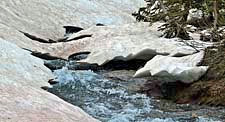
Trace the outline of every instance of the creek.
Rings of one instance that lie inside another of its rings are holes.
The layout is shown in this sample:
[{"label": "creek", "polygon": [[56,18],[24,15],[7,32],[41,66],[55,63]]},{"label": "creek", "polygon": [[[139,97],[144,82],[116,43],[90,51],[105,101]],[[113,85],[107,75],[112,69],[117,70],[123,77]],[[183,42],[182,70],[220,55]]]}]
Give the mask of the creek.
[{"label": "creek", "polygon": [[54,75],[56,76],[59,83],[53,85],[53,87],[47,90],[68,102],[81,108],[86,112],[92,116],[104,122],[220,122],[224,120],[225,112],[225,108],[221,107],[216,107],[202,106],[186,104],[181,105],[165,100],[161,100],[153,98],[139,92],[137,92],[140,85],[141,87],[146,80],[132,78],[134,71],[130,70],[107,71],[105,70],[94,72],[90,70],[70,70],[69,65],[66,65],[59,69],[53,71]]}]

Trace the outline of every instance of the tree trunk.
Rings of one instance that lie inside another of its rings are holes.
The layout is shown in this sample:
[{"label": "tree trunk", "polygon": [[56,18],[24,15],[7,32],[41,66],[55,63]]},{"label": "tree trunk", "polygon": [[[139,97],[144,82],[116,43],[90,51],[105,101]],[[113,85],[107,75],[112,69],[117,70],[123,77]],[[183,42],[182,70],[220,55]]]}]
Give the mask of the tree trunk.
[{"label": "tree trunk", "polygon": [[183,3],[184,1],[184,6],[185,12],[183,16],[183,21],[187,22],[188,14],[189,16],[189,11],[191,7],[192,2],[191,4],[191,2],[193,1],[189,0],[184,0]]},{"label": "tree trunk", "polygon": [[164,14],[168,13],[167,12],[163,3],[163,0],[158,0],[160,4],[161,9],[162,9]]},{"label": "tree trunk", "polygon": [[213,6],[214,14],[214,30],[218,30],[217,29],[218,15],[218,1],[216,0],[214,0]]},{"label": "tree trunk", "polygon": [[214,0],[213,4],[213,8],[214,18],[213,29],[211,41],[216,40],[216,36],[217,32],[216,34],[217,30],[218,16],[218,0]]}]

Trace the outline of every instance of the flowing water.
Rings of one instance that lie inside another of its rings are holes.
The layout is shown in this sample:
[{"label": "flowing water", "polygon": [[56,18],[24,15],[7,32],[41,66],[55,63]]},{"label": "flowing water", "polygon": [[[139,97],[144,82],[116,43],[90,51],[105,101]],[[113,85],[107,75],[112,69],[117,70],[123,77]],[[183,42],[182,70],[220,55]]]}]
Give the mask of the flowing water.
[{"label": "flowing water", "polygon": [[223,121],[225,114],[225,108],[199,107],[188,105],[176,105],[176,104],[153,99],[143,94],[138,93],[129,89],[128,86],[135,81],[128,81],[114,80],[103,77],[100,73],[95,73],[91,71],[75,71],[69,70],[65,67],[54,71],[54,74],[58,77],[59,83],[50,88],[49,92],[53,93],[72,104],[80,107],[86,112],[92,116],[104,122],[219,122]]}]

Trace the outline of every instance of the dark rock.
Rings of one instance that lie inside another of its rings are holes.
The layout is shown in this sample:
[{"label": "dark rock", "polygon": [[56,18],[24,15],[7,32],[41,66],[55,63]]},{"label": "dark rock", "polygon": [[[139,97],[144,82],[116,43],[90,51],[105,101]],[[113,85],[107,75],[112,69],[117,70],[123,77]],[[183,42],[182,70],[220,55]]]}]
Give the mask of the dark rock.
[{"label": "dark rock", "polygon": [[161,86],[161,82],[155,78],[154,77],[138,78],[134,78],[133,75],[135,74],[135,70],[119,70],[115,71],[108,71],[101,74],[108,79],[111,79],[113,81],[118,81],[129,82],[129,86],[127,86],[130,91],[135,91],[141,93],[147,94],[149,96],[156,98],[163,98],[163,97],[160,86]]},{"label": "dark rock", "polygon": [[53,60],[60,59],[60,58],[53,56],[52,56],[48,53],[43,53],[35,51],[30,54],[32,55],[42,59],[49,60]]},{"label": "dark rock", "polygon": [[55,70],[60,69],[65,66],[67,62],[64,60],[56,59],[58,60],[45,60],[44,63],[45,66],[52,70]]},{"label": "dark rock", "polygon": [[211,40],[211,35],[201,34],[200,36],[200,40],[203,41],[205,41],[206,42]]},{"label": "dark rock", "polygon": [[104,65],[103,66],[104,69],[107,70],[136,70],[142,67],[146,64],[147,61],[143,60],[132,60],[128,61],[118,60],[114,60],[110,61]]},{"label": "dark rock", "polygon": [[162,82],[159,80],[153,77],[149,77],[147,82],[145,82],[143,86],[140,88],[139,92],[146,94],[151,97],[157,98],[160,99],[158,98],[163,98],[164,95],[163,94],[161,86]]},{"label": "dark rock", "polygon": [[37,51],[33,51],[29,49],[23,48],[21,48],[32,53],[30,54],[32,55],[39,58],[46,60],[54,60],[58,59],[65,60],[54,56],[52,56],[48,53],[42,53]]},{"label": "dark rock", "polygon": [[160,86],[161,90],[162,93],[163,97],[163,98],[168,99],[174,99],[177,93],[177,92],[186,87],[190,85],[181,82],[177,81],[178,82],[168,82],[162,83],[161,88]]},{"label": "dark rock", "polygon": [[54,79],[51,79],[47,82],[52,85],[53,85],[58,83],[59,82]]},{"label": "dark rock", "polygon": [[68,66],[68,69],[71,70],[90,70],[97,71],[103,69],[101,67],[96,64],[81,63],[79,62],[70,62]]}]

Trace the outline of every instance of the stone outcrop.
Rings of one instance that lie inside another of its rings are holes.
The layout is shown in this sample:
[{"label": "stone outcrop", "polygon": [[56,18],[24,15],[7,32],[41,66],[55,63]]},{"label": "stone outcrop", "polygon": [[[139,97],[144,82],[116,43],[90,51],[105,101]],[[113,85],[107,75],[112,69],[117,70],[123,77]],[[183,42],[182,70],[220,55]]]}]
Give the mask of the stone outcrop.
[{"label": "stone outcrop", "polygon": [[85,28],[95,25],[99,23],[106,25],[111,25],[113,24],[118,25],[126,23],[130,23],[135,21],[131,14],[133,12],[138,8],[142,6],[145,2],[141,0],[128,0],[124,1],[118,0],[107,0],[109,1],[101,0],[59,0],[55,1],[51,0],[43,0],[39,1],[35,0],[0,0],[0,37],[4,39],[12,42],[16,44],[21,47],[30,49],[35,51],[44,52],[51,52],[54,50],[50,48],[48,44],[41,44],[37,42],[32,41],[28,38],[23,35],[20,31],[33,35],[38,38],[47,40],[49,39],[56,40],[64,36],[64,30],[63,26],[76,26],[80,27]]},{"label": "stone outcrop", "polygon": [[59,49],[64,48],[64,52],[60,54],[60,51],[56,54],[66,59],[70,54],[78,52],[83,52],[87,51],[91,52],[87,58],[83,62],[91,63],[95,63],[99,65],[102,65],[113,59],[123,60],[125,61],[135,59],[141,59],[148,60],[157,55],[160,55],[182,56],[191,54],[195,52],[195,50],[181,42],[176,41],[176,39],[168,39],[161,37],[161,32],[157,31],[157,27],[162,23],[156,23],[151,27],[146,23],[136,23],[132,24],[128,24],[121,26],[110,26],[96,27],[92,27],[88,29],[72,35],[69,39],[72,39],[78,36],[83,35],[92,34],[92,37],[74,41],[68,43],[67,45],[59,43],[53,45]]},{"label": "stone outcrop", "polygon": [[153,76],[157,76],[161,78],[164,78],[165,81],[176,82],[176,81],[180,81],[184,83],[191,83],[199,79],[201,76],[205,74],[208,68],[208,66],[197,66],[202,60],[204,56],[204,52],[200,52],[192,55],[181,57],[174,57],[157,55],[151,60],[142,68],[137,71],[134,76],[135,77]]},{"label": "stone outcrop", "polygon": [[46,86],[50,85],[46,82],[50,79],[54,78],[50,70],[43,65],[44,63],[41,59],[31,56],[30,53],[7,41],[0,39],[0,93],[0,121],[8,122],[31,122],[29,121],[42,122],[48,121],[55,122],[92,122],[97,121],[88,115],[79,108],[68,103],[40,88]]}]

